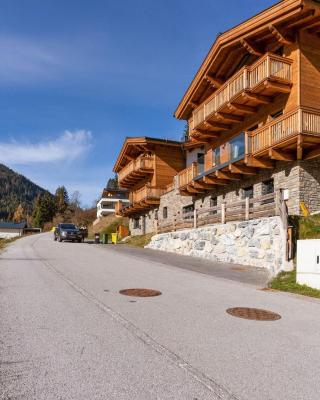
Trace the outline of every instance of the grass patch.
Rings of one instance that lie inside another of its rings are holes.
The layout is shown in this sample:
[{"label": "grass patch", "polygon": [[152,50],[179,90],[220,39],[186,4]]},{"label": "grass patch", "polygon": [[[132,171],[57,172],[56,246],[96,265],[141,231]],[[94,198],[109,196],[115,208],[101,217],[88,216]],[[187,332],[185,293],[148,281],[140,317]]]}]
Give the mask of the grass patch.
[{"label": "grass patch", "polygon": [[296,235],[296,239],[304,240],[309,239],[320,239],[320,215],[311,215],[313,216],[305,217],[291,217],[291,219],[290,223],[295,227]]},{"label": "grass patch", "polygon": [[150,243],[152,236],[154,236],[154,233],[151,233],[151,234],[135,236],[129,238],[123,243],[130,246],[139,247],[143,248],[144,247],[148,244]]},{"label": "grass patch", "polygon": [[282,272],[270,282],[269,287],[276,290],[293,293],[302,295],[316,298],[320,298],[320,290],[314,289],[307,286],[296,283],[296,270],[286,272]]}]

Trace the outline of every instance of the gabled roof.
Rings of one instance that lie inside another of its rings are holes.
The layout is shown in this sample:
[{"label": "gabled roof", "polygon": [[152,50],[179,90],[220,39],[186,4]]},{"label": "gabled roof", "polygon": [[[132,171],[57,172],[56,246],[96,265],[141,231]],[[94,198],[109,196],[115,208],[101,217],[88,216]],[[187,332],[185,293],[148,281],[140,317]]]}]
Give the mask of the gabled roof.
[{"label": "gabled roof", "polygon": [[218,36],[199,69],[178,106],[174,114],[177,119],[189,119],[193,109],[199,105],[217,89],[221,83],[227,80],[244,63],[248,65],[252,63],[266,51],[275,51],[284,44],[287,37],[293,37],[298,29],[307,29],[311,25],[318,21],[319,17],[320,4],[315,0],[283,0],[249,19]]},{"label": "gabled roof", "polygon": [[152,151],[158,145],[162,145],[174,147],[181,147],[182,143],[177,141],[147,137],[129,137],[131,138],[126,138],[121,149],[115,164],[113,171],[117,173],[132,159],[136,158],[141,154],[147,151]]},{"label": "gabled roof", "polygon": [[14,222],[10,222],[0,221],[0,229],[23,229],[27,227],[27,223],[25,222],[16,223]]}]

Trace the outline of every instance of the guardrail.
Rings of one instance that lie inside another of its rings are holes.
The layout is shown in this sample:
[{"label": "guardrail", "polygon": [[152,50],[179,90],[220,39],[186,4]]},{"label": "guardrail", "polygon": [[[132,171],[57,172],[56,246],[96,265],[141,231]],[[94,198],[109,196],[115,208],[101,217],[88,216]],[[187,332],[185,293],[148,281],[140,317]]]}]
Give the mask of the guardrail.
[{"label": "guardrail", "polygon": [[318,136],[320,135],[320,112],[312,111],[301,108],[292,112],[285,114],[262,127],[252,132],[247,132],[247,145],[246,154],[254,154],[271,147],[281,142],[299,134],[306,134]]},{"label": "guardrail", "polygon": [[292,79],[292,60],[276,55],[267,53],[254,64],[251,66],[246,66],[241,69],[220,87],[209,100],[199,107],[193,112],[193,117],[190,126],[192,130],[202,123],[212,114],[218,111],[222,106],[231,101],[233,97],[245,90],[250,90],[252,89],[264,80],[272,78],[282,81],[290,83]]},{"label": "guardrail", "polygon": [[198,175],[198,166],[197,162],[193,162],[190,166],[183,170],[179,172],[177,176],[178,178],[178,188],[180,188],[184,187],[190,183],[191,183],[194,178]]}]

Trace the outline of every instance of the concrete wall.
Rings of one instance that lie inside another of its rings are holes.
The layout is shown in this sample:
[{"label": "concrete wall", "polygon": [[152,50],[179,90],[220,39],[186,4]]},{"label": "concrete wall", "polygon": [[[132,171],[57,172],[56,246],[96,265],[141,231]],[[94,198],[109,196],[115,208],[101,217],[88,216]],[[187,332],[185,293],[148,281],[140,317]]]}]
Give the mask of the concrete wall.
[{"label": "concrete wall", "polygon": [[5,239],[10,239],[12,238],[21,236],[22,235],[18,232],[0,232],[0,238]]},{"label": "concrete wall", "polygon": [[218,224],[196,229],[191,229],[155,235],[147,247],[153,249],[161,250],[190,256],[194,256],[216,261],[247,265],[263,268],[267,268],[272,276],[275,276],[279,271],[291,268],[291,265],[287,265],[285,258],[285,236],[280,217],[271,217],[242,222],[232,222],[225,224]]}]

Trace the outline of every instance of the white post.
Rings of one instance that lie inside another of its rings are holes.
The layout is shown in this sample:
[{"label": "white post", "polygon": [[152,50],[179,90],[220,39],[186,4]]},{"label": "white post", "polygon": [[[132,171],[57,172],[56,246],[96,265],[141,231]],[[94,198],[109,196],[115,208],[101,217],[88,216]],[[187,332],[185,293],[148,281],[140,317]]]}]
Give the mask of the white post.
[{"label": "white post", "polygon": [[198,210],[194,209],[194,228],[197,228],[197,211]]}]

